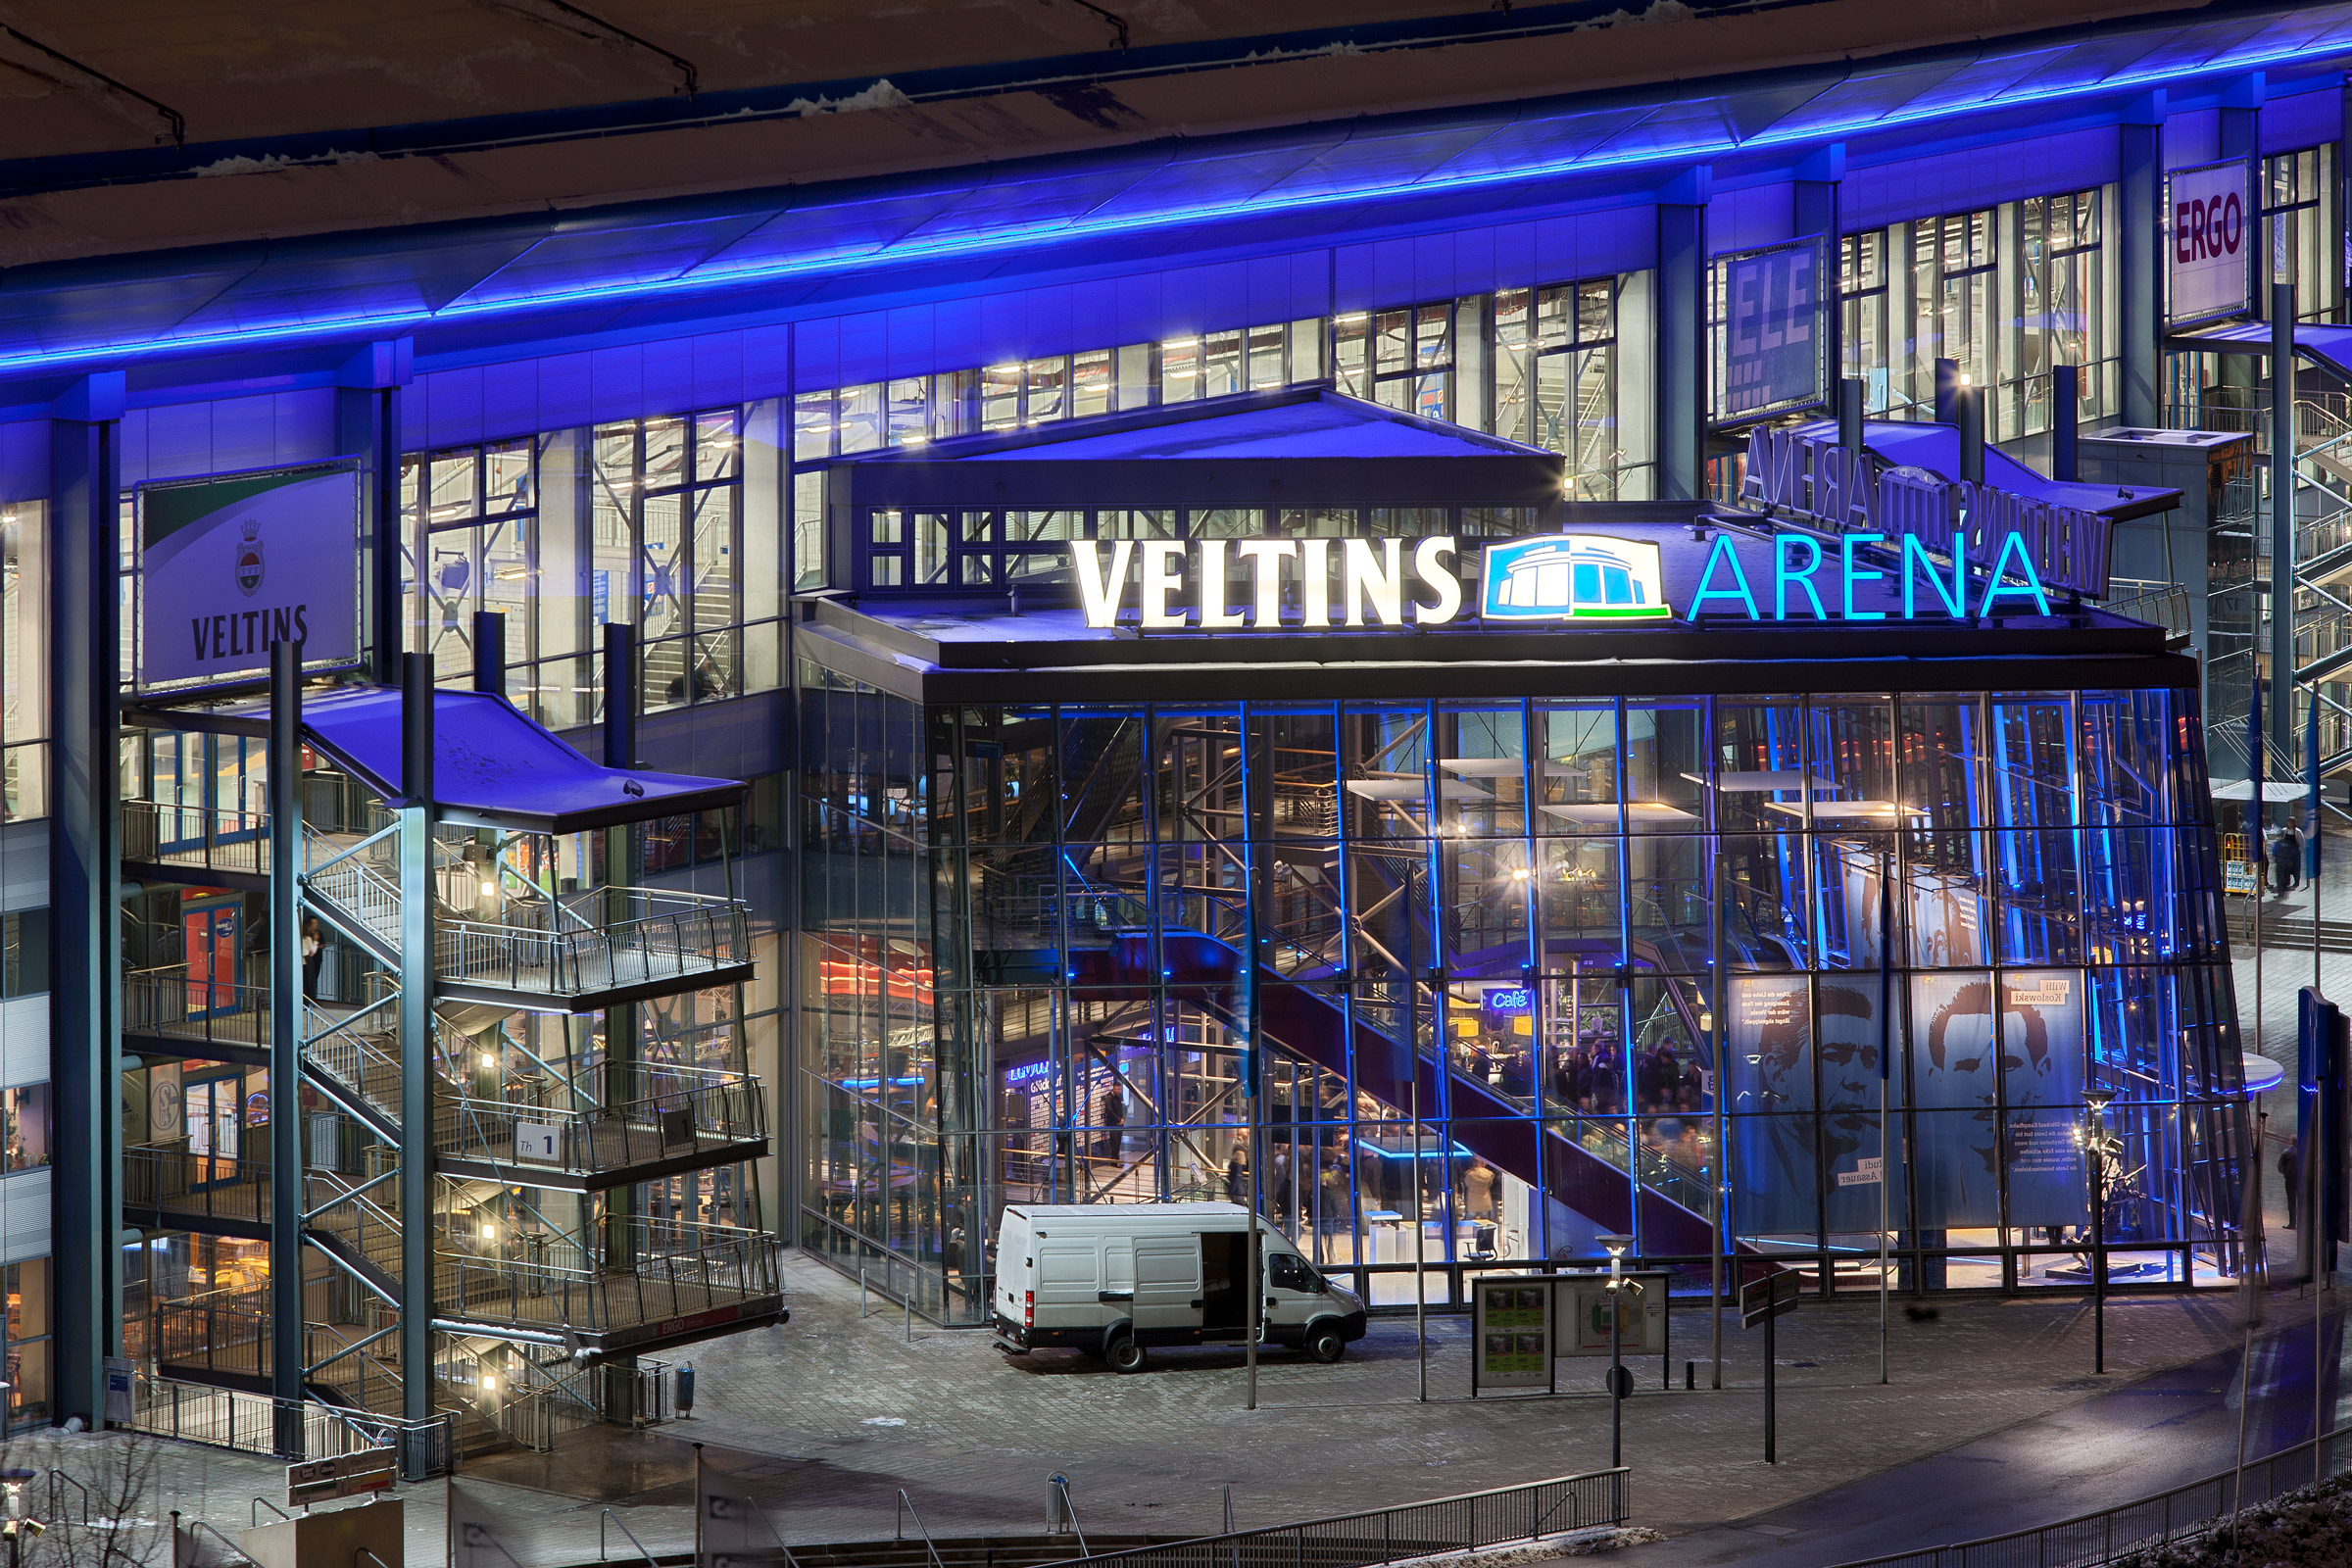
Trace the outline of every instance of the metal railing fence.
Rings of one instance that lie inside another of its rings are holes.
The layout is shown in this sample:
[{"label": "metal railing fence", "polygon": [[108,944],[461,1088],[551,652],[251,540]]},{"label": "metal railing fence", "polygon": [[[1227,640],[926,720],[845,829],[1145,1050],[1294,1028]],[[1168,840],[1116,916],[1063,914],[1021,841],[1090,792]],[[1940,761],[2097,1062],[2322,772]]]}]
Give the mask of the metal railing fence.
[{"label": "metal railing fence", "polygon": [[[2193,1535],[2232,1509],[2233,1470],[2227,1470],[2147,1497],[2044,1526],[1984,1539],[1858,1560],[1838,1568],[2098,1568],[2122,1555]],[[2240,1505],[2253,1505],[2352,1469],[2352,1428],[2247,1460]]]},{"label": "metal railing fence", "polygon": [[1591,1527],[1623,1523],[1627,1514],[1629,1470],[1617,1468],[1352,1514],[1067,1559],[1092,1565],[1118,1564],[1122,1568],[1365,1568],[1442,1552],[1486,1548]]},{"label": "metal railing fence", "polygon": [[417,1422],[312,1401],[287,1401],[238,1391],[141,1375],[134,1377],[132,1431],[279,1458],[318,1459],[387,1446],[399,1453],[403,1476],[413,1480],[449,1473],[455,1466],[454,1417],[446,1413]]}]

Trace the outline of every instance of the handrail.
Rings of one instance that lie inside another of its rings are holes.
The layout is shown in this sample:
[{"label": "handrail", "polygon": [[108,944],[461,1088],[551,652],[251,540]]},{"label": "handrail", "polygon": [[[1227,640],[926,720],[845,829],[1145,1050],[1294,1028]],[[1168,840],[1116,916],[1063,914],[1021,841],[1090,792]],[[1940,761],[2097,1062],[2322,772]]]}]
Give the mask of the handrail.
[{"label": "handrail", "polygon": [[358,1568],[359,1560],[364,1557],[373,1564],[375,1568],[390,1568],[377,1554],[364,1546],[354,1548],[354,1568]]},{"label": "handrail", "polygon": [[[933,1568],[944,1568],[944,1563],[924,1524],[905,1489],[898,1489],[898,1505],[905,1513],[913,1517],[923,1540]],[[1082,1533],[1079,1541],[1083,1551],[1084,1544]]]},{"label": "handrail", "polygon": [[296,1516],[263,1497],[256,1495],[251,1500],[249,1507],[249,1527],[258,1526],[258,1507],[268,1507],[281,1519],[291,1522]]},{"label": "handrail", "polygon": [[[306,877],[327,869],[348,858],[364,851],[378,841],[397,834],[401,825],[397,819],[359,840],[326,859],[314,864],[306,864],[304,870]],[[306,851],[313,840],[324,845],[332,842],[327,836],[307,821],[303,824]]]},{"label": "handrail", "polygon": [[255,1559],[245,1552],[216,1528],[201,1519],[190,1519],[186,1527],[190,1532],[203,1531],[218,1541],[239,1560],[259,1566]]},{"label": "handrail", "polygon": [[[1968,1568],[1986,1559],[1972,1555],[2011,1542],[2032,1542],[2035,1549],[2031,1559],[2042,1568],[2087,1568],[2108,1562],[2123,1551],[2160,1544],[2231,1511],[2245,1499],[2238,1494],[2239,1480],[2252,1481],[2258,1468],[2266,1471],[2260,1500],[2279,1495],[2278,1464],[2311,1453],[2311,1479],[2284,1489],[2291,1491],[2345,1468],[2345,1444],[2352,1444],[2352,1428],[2342,1428],[2246,1461],[2241,1468],[2226,1469],[2154,1494],[2040,1526],[1999,1535],[1845,1562],[1837,1568]],[[2212,1506],[2176,1522],[2172,1515],[2175,1498],[2194,1498],[2209,1488]],[[2117,1540],[2116,1523],[2137,1514],[2145,1521],[2153,1510],[2154,1532]],[[2073,1543],[2092,1544],[2096,1528],[2095,1545],[2088,1555],[2078,1554]],[[2058,1544],[2064,1555],[2052,1555],[2044,1547]],[[2339,1445],[2331,1459],[2324,1446]],[[2003,1555],[2001,1561],[2026,1560]]]},{"label": "handrail", "polygon": [[50,1512],[54,1515],[58,1513],[56,1502],[58,1482],[62,1481],[74,1487],[82,1495],[82,1513],[81,1522],[85,1525],[90,1524],[90,1494],[86,1486],[61,1469],[53,1467],[48,1472],[49,1482]]},{"label": "handrail", "polygon": [[[1617,1467],[1520,1485],[1270,1527],[1106,1552],[1044,1566],[1118,1564],[1123,1568],[1211,1568],[1230,1562],[1313,1562],[1317,1568],[1368,1568],[1408,1559],[1535,1540],[1545,1533],[1622,1523],[1627,1515],[1630,1469]],[[1560,1508],[1574,1504],[1569,1520],[1559,1520]]]},{"label": "handrail", "polygon": [[359,1187],[337,1191],[339,1195],[327,1202],[301,1214],[301,1221],[306,1225],[341,1203],[346,1198],[358,1198],[374,1188],[397,1177],[401,1169],[396,1165],[363,1183]]},{"label": "handrail", "polygon": [[[396,1322],[346,1346],[332,1354],[305,1368],[304,1374],[306,1378],[315,1376],[322,1370],[347,1356],[364,1351],[368,1347],[398,1332],[400,1325]],[[320,1325],[328,1328],[332,1332],[332,1325]]]},{"label": "handrail", "polygon": [[1054,1478],[1053,1483],[1059,1494],[1063,1514],[1069,1521],[1080,1545],[1082,1554],[1092,1554],[1087,1544],[1082,1524],[1076,1513],[1067,1479],[1057,1474]]},{"label": "handrail", "polygon": [[660,1568],[657,1559],[610,1507],[602,1507],[600,1511],[600,1562],[606,1560],[606,1544],[605,1521],[610,1520],[637,1548],[650,1568]]}]

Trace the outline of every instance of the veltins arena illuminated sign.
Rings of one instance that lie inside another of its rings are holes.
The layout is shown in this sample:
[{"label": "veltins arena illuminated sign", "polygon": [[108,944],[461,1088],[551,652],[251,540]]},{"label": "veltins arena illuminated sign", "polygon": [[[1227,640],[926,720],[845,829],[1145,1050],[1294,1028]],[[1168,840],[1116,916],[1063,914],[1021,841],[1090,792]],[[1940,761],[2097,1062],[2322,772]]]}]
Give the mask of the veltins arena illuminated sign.
[{"label": "veltins arena illuminated sign", "polygon": [[[2003,612],[2049,614],[2049,603],[2024,533],[1994,535],[1988,560],[1971,562],[1970,529],[1954,528],[1932,544],[1918,533],[1850,532],[1835,539],[1791,530],[1763,535],[1717,526],[1703,545],[1676,528],[1671,559],[1656,539],[1569,532],[1465,545],[1454,535],[1402,539],[1264,538],[1177,541],[1077,540],[1070,547],[1083,616],[1090,627],[1138,626],[1146,631],[1285,631],[1460,624],[1566,628],[1724,619],[1757,622],[1972,619]],[[1476,593],[1466,592],[1464,566],[1476,560]]]}]

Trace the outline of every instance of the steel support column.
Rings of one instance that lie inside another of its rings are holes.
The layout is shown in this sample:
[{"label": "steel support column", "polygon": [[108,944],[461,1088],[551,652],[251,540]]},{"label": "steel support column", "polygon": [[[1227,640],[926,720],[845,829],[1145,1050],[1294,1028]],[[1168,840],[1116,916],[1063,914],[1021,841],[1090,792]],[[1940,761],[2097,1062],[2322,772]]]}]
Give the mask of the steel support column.
[{"label": "steel support column", "polygon": [[336,371],[335,433],[337,451],[363,459],[362,531],[366,612],[364,630],[377,683],[398,685],[405,635],[402,596],[403,512],[400,493],[402,445],[400,390],[411,378],[412,343],[406,338],[366,344]]},{"label": "steel support column", "polygon": [[1844,372],[1842,344],[1843,313],[1840,301],[1841,230],[1839,215],[1839,187],[1845,164],[1845,144],[1833,143],[1808,156],[1798,168],[1793,185],[1793,235],[1823,235],[1824,273],[1815,279],[1816,298],[1826,299],[1830,307],[1821,315],[1826,341],[1823,363],[1826,381],[1823,389],[1829,412],[1835,415],[1838,410],[1838,396]]},{"label": "steel support column", "polygon": [[1706,331],[1708,283],[1705,233],[1706,204],[1711,186],[1711,169],[1704,165],[1687,171],[1656,194],[1657,259],[1655,297],[1656,494],[1660,499],[1695,500],[1703,487],[1707,421],[1707,358]]},{"label": "steel support column", "polygon": [[434,819],[434,742],[432,662],[429,656],[410,652],[403,660],[402,796],[399,805],[401,1123],[400,1175],[401,1230],[401,1348],[404,1417],[416,1421],[431,1417],[434,1402],[431,1360],[433,1195],[431,1057],[435,968],[430,850]]},{"label": "steel support column", "polygon": [[2286,761],[2290,777],[2298,740],[2295,712],[2295,425],[2294,284],[2275,281],[2269,291],[2271,335],[2270,573],[2271,635],[2269,645],[2269,670],[2274,698],[2269,714],[2271,755]]},{"label": "steel support column", "polygon": [[[634,626],[609,622],[603,627],[604,760],[607,767],[631,768],[637,765],[635,721],[639,683]],[[639,1007],[625,1004],[606,1010],[604,1104],[616,1107],[633,1098],[634,1067],[638,1059]],[[605,1214],[599,1258],[606,1270],[627,1273],[637,1264],[634,1224],[639,1208],[634,1185],[610,1188],[604,1196]],[[607,830],[607,919],[615,926],[629,917],[626,889],[635,882],[637,828],[623,825]],[[635,1357],[614,1355],[606,1361],[604,1412],[607,1421],[622,1422],[635,1419]],[[911,1301],[915,1280],[906,1281],[907,1300]]]},{"label": "steel support column", "polygon": [[2130,104],[2119,118],[2120,221],[2116,227],[2119,249],[2119,312],[2123,423],[2152,428],[2159,422],[2159,380],[2162,358],[2162,238],[2169,230],[2160,208],[2162,192],[2161,131],[2166,96],[2160,88]]},{"label": "steel support column", "polygon": [[[270,1269],[271,1394],[282,1401],[302,1400],[307,1350],[304,1334],[302,1215],[304,1195],[300,1073],[303,1012],[300,870],[303,851],[301,795],[301,644],[278,640],[270,646],[270,727],[267,745],[270,868],[268,919],[270,1020]],[[303,1425],[299,1407],[278,1407],[277,1451],[288,1456],[302,1456]]]},{"label": "steel support column", "polygon": [[49,656],[53,741],[49,749],[51,936],[51,1072],[55,1136],[52,1168],[54,1317],[53,1415],[60,1424],[75,1416],[91,1427],[102,1425],[106,1360],[121,1345],[118,1038],[120,842],[115,804],[119,638],[119,459],[117,437],[125,378],[120,371],[86,378],[56,404],[51,428]]}]

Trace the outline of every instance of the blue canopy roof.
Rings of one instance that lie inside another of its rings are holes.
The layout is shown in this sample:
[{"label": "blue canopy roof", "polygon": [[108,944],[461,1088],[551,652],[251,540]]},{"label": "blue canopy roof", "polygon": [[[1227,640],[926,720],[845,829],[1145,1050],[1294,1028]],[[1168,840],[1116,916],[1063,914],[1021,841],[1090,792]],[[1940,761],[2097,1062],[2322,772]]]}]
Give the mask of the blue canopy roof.
[{"label": "blue canopy roof", "polygon": [[[435,692],[435,803],[447,819],[514,830],[570,832],[734,805],[745,787],[740,781],[608,768],[587,759],[499,697],[465,691]],[[388,799],[403,795],[401,692],[388,687],[349,687],[304,696],[304,729],[313,742]]]},{"label": "blue canopy roof", "polygon": [[[2169,511],[2180,505],[2181,491],[2157,487],[2070,482],[2049,479],[1987,443],[1984,452],[1984,481],[1993,488],[2045,503],[2102,514],[2121,522]],[[1864,423],[1865,448],[1888,463],[1919,467],[1950,480],[1959,477],[1960,440],[1958,426],[1935,422],[1871,420]],[[1806,439],[1836,439],[1836,420],[1817,420],[1799,428]]]},{"label": "blue canopy roof", "polygon": [[[2294,347],[2299,355],[2343,380],[2352,383],[2352,326],[2298,322],[2293,328]],[[2272,347],[2272,325],[2264,320],[2230,323],[2171,334],[2168,340],[2171,346],[2268,356]]]},{"label": "blue canopy roof", "polygon": [[[1091,420],[1057,427],[1019,447],[972,453],[966,461],[995,463],[1132,460],[1229,461],[1242,459],[1435,458],[1512,456],[1555,457],[1546,451],[1325,391],[1306,401],[1241,407],[1215,414],[1216,402],[1201,405],[1202,416],[1178,422],[1154,422],[1130,428],[1102,429]],[[1092,425],[1101,432],[1055,439],[1063,431],[1085,431]]]}]

